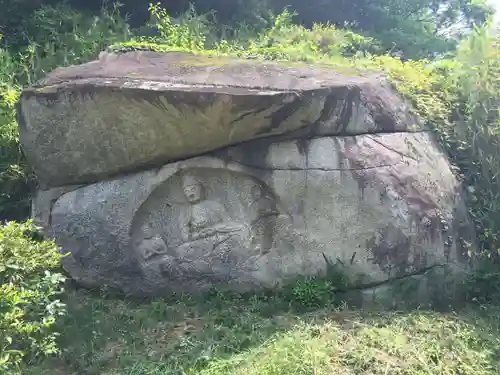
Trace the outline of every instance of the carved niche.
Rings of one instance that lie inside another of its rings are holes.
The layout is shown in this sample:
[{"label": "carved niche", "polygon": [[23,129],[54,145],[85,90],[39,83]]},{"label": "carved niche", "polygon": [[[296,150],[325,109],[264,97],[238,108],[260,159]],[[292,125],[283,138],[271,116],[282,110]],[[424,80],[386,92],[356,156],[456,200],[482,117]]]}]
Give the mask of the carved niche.
[{"label": "carved niche", "polygon": [[278,199],[268,186],[254,177],[240,172],[214,168],[187,168],[179,170],[156,188],[135,215],[132,227],[132,240],[138,262],[145,276],[155,278],[194,278],[209,274],[215,277],[228,280],[236,278],[238,274],[251,272],[256,259],[265,256],[275,248],[283,245],[283,241],[291,230],[292,222],[290,215],[286,214]]}]

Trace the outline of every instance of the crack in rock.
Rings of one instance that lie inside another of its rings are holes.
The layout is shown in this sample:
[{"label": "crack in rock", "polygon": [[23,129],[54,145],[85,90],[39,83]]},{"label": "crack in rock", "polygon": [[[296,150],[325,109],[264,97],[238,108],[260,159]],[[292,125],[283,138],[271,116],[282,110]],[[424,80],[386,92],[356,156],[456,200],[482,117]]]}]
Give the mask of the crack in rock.
[{"label": "crack in rock", "polygon": [[322,171],[326,172],[335,171],[359,171],[375,169],[380,168],[385,168],[398,165],[405,161],[402,160],[395,163],[376,165],[378,166],[373,166],[349,168],[334,168],[306,167],[302,168],[298,167],[291,167],[287,168],[279,167],[270,167],[256,166],[245,164],[240,161],[236,160],[230,160],[230,162],[237,163],[245,167],[258,170],[269,171]]},{"label": "crack in rock", "polygon": [[417,276],[423,275],[432,270],[438,268],[442,268],[446,266],[445,264],[435,264],[410,273],[396,277],[380,281],[369,283],[343,288],[336,289],[339,292],[345,292],[370,289],[392,283],[396,281],[407,279]]}]

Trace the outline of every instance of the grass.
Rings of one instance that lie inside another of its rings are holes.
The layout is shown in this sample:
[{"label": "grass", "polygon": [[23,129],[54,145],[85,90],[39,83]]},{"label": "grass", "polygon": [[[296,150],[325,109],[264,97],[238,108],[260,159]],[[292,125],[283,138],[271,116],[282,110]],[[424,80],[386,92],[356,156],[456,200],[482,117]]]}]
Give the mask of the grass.
[{"label": "grass", "polygon": [[84,374],[89,375],[159,375],[180,374],[221,375],[225,374],[258,375],[306,375],[355,374],[385,375],[389,374],[426,375],[489,375],[500,374],[500,309],[489,306],[469,307],[459,312],[442,313],[429,311],[375,312],[352,311],[343,306],[333,305],[310,309],[278,295],[241,297],[218,294],[211,295],[202,301],[184,295],[174,300],[132,301],[98,295],[82,290],[73,290],[67,296],[69,314],[60,325],[62,332],[60,339],[61,355],[25,369],[22,373],[28,375]]}]

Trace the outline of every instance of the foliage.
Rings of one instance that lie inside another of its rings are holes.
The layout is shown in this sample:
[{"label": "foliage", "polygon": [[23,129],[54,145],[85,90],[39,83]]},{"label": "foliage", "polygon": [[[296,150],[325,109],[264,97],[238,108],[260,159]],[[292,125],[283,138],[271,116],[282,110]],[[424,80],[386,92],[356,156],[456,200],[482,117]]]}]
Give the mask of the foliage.
[{"label": "foliage", "polygon": [[0,0],[0,7],[1,11],[0,16],[0,34],[7,35],[10,44],[22,43],[23,37],[23,24],[31,15],[31,14],[43,4],[44,0]]},{"label": "foliage", "polygon": [[[228,25],[233,28],[250,29],[254,32],[260,32],[272,25],[272,14],[279,14],[286,8],[295,10],[297,13],[294,19],[298,24],[311,28],[313,24],[329,24],[339,28],[348,28],[359,34],[378,40],[384,51],[410,58],[432,57],[454,50],[458,41],[466,35],[475,24],[482,25],[493,12],[484,0],[383,0],[379,1],[363,0],[350,1],[342,0],[314,0],[305,2],[297,0],[271,0],[233,1],[229,3],[223,0],[195,1],[190,2],[201,12],[214,12],[219,24]],[[169,14],[176,15],[185,11],[186,1],[162,1],[162,6],[166,7]],[[125,9],[130,1],[130,8],[134,0],[125,0]],[[138,6],[134,4],[134,12]]]},{"label": "foliage", "polygon": [[450,154],[463,175],[464,183],[468,188],[470,197],[469,202],[470,211],[476,224],[482,251],[480,261],[485,270],[475,275],[475,282],[480,284],[482,298],[500,300],[500,223],[500,84],[500,34],[495,34],[489,29],[484,27],[475,30],[469,39],[463,42],[457,54],[459,69],[455,70],[456,90],[455,111],[454,115],[455,130],[453,134],[457,147]]},{"label": "foliage", "polygon": [[299,280],[288,287],[289,290],[285,293],[285,297],[289,299],[292,304],[309,308],[314,307],[319,308],[335,301],[335,297],[336,287],[331,280],[324,278],[308,277],[303,279]]},{"label": "foliage", "polygon": [[247,29],[219,30],[214,24],[209,15],[197,15],[192,8],[184,15],[176,20],[172,19],[164,9],[155,4],[150,7],[154,20],[153,24],[157,31],[157,35],[152,37],[140,37],[110,47],[110,51],[119,51],[141,49],[161,51],[170,51],[174,50],[221,55],[229,55],[247,58],[256,58],[272,60],[307,61],[342,59],[343,57],[360,56],[378,51],[378,46],[374,40],[347,30],[338,29],[332,25],[314,24],[311,30],[292,22],[294,14],[286,10],[272,18],[270,27],[257,34],[252,30]]},{"label": "foliage", "polygon": [[57,319],[65,313],[65,306],[56,298],[61,294],[64,277],[56,271],[59,266],[60,254],[57,246],[51,241],[41,241],[36,238],[37,228],[30,222],[19,224],[10,222],[0,227],[0,372],[13,374],[18,370],[22,360],[32,361],[40,356],[52,354],[57,352],[55,340],[58,334],[52,329]]},{"label": "foliage", "polygon": [[[152,4],[151,2],[149,9],[153,18],[153,24],[158,32],[158,36],[156,40],[160,39],[162,43],[171,47],[185,48],[191,50],[204,49],[207,38],[211,31],[211,25],[209,19],[205,16],[199,16],[195,13],[194,8],[190,8],[188,12],[177,22],[172,19],[165,9],[160,7],[160,4]],[[146,41],[149,39],[142,39]]]},{"label": "foliage", "polygon": [[302,54],[304,57],[308,55],[323,56],[332,58],[377,51],[378,47],[375,41],[371,38],[365,37],[348,30],[337,29],[333,24],[313,24],[311,29],[307,29],[292,22],[294,14],[285,9],[282,13],[276,16],[271,27],[259,35],[250,43],[248,47],[258,53],[259,50],[276,51],[281,54],[274,56],[274,58],[290,59],[285,56],[295,53]]},{"label": "foliage", "polygon": [[[492,10],[485,0],[383,0],[375,2],[370,0],[358,0],[354,2],[343,0],[317,0],[305,2],[296,0],[237,0],[229,2],[222,0],[194,0],[189,2],[185,0],[168,1],[164,0],[160,3],[173,18],[184,13],[194,6],[202,13],[210,13],[219,25],[226,25],[231,29],[248,30],[255,34],[271,26],[273,14],[279,14],[286,8],[294,9],[298,13],[295,19],[300,24],[309,27],[316,23],[334,25],[338,28],[348,27],[357,33],[378,40],[384,51],[401,54],[407,58],[432,57],[455,49],[459,40],[470,31],[474,24],[482,25],[491,14]],[[30,23],[31,15],[40,6],[41,0],[0,0],[0,8],[7,10],[0,17],[0,25],[4,25],[4,33],[8,33],[10,44],[23,44],[25,40],[25,33]],[[138,2],[134,0],[123,0],[125,12],[131,12],[133,24],[140,26],[146,21],[148,14],[148,2]],[[67,3],[78,9],[98,11],[100,0],[67,0]],[[57,0],[45,0],[42,4],[53,5],[62,2]]]},{"label": "foliage", "polygon": [[464,36],[475,24],[482,25],[491,14],[492,10],[485,1],[465,0],[383,0],[379,1],[363,0],[350,1],[340,0],[318,0],[306,2],[295,0],[269,0],[269,4],[274,11],[281,11],[285,6],[298,11],[297,21],[308,26],[317,23],[329,23],[342,28],[348,27],[354,31],[379,40],[385,51],[396,52],[407,58],[418,58],[429,57],[451,51],[456,47],[457,40]]},{"label": "foliage", "polygon": [[28,167],[25,162],[19,145],[17,124],[15,116],[15,106],[19,97],[20,92],[20,88],[16,83],[16,77],[19,73],[19,66],[9,52],[5,49],[0,48],[0,219],[9,218],[19,220],[27,217],[29,213],[29,197],[28,193],[29,179]]}]

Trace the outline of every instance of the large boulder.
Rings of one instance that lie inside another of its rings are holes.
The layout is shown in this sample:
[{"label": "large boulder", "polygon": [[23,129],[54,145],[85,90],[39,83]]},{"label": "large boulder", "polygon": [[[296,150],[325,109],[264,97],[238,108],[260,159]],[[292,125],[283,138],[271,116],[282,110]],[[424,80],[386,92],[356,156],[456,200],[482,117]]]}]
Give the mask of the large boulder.
[{"label": "large boulder", "polygon": [[111,285],[133,294],[167,294],[180,291],[199,292],[213,287],[243,291],[280,285],[299,276],[325,273],[333,266],[359,288],[417,275],[446,264],[458,274],[475,235],[459,187],[447,160],[428,131],[414,127],[418,122],[411,110],[382,77],[345,76],[322,68],[212,59],[205,57],[141,52],[102,56],[99,61],[56,71],[39,86],[25,91],[20,104],[22,144],[40,179],[46,183],[34,200],[33,218],[47,230],[69,254],[63,264],[73,278],[87,286]]},{"label": "large boulder", "polygon": [[20,139],[29,161],[35,171],[42,186],[49,187],[92,182],[115,175],[162,164],[253,139],[301,129],[312,135],[339,135],[394,131],[418,130],[420,126],[407,104],[393,92],[390,85],[379,74],[355,75],[339,74],[325,68],[315,68],[299,64],[285,67],[278,64],[236,60],[178,53],[131,52],[120,54],[103,53],[99,60],[82,65],[59,69],[51,73],[38,85],[23,91],[19,108]]}]

